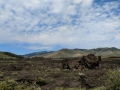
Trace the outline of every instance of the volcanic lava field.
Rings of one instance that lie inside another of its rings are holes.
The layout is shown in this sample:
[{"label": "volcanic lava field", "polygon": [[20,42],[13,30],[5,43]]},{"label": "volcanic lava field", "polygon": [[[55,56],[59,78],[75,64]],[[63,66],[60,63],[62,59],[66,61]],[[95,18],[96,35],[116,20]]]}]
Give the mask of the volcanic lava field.
[{"label": "volcanic lava field", "polygon": [[[74,69],[76,68],[68,69],[63,69],[61,61],[63,59],[56,59],[58,58],[53,59],[49,58],[23,58],[25,59],[17,60],[0,60],[0,82],[4,81],[7,78],[11,80],[14,80],[18,85],[22,85],[24,87],[22,88],[33,87],[39,88],[37,90],[81,90],[80,88],[84,88],[83,90],[100,87],[106,87],[106,83],[105,83],[107,79],[108,78],[104,77],[106,74],[110,69],[113,70],[120,69],[120,58],[106,58],[102,59],[100,63],[99,62],[99,67],[92,69],[84,68],[80,69],[82,68]],[[69,89],[71,88],[77,88],[79,89]],[[33,88],[34,89],[29,89],[30,90],[36,90]],[[24,90],[28,90],[28,89],[21,89]],[[82,77],[83,79],[80,78]],[[10,90],[12,90],[11,88]]]}]

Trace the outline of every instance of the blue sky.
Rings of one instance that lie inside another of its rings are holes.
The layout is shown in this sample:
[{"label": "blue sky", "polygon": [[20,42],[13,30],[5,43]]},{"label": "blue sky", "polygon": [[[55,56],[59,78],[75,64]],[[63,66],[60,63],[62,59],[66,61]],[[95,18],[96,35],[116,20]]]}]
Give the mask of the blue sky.
[{"label": "blue sky", "polygon": [[39,51],[45,51],[43,50],[51,51],[58,50],[62,48],[71,48],[69,49],[78,48],[84,48],[88,49],[102,47],[115,47],[120,48],[120,0],[0,0],[0,51],[7,51],[12,52],[18,54],[24,54]]}]

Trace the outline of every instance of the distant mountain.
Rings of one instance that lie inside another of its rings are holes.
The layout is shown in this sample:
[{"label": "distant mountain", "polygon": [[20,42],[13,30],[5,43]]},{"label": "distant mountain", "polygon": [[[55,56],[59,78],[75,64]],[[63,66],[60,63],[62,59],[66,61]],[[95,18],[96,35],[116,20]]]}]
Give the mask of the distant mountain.
[{"label": "distant mountain", "polygon": [[0,59],[13,59],[20,58],[24,58],[22,56],[14,54],[15,53],[7,52],[0,52]]},{"label": "distant mountain", "polygon": [[42,51],[40,52],[36,52],[28,54],[22,55],[25,57],[40,57],[41,55],[50,54],[48,53],[53,53],[55,51]]},{"label": "distant mountain", "polygon": [[58,58],[73,57],[80,57],[84,55],[86,55],[92,53],[98,56],[99,55],[100,55],[104,58],[105,57],[116,56],[120,56],[120,49],[113,47],[110,48],[106,47],[105,48],[101,48],[91,49],[62,49],[58,51],[52,51],[48,52],[46,51],[33,53],[24,55],[24,56],[29,57],[37,57],[52,58]]}]

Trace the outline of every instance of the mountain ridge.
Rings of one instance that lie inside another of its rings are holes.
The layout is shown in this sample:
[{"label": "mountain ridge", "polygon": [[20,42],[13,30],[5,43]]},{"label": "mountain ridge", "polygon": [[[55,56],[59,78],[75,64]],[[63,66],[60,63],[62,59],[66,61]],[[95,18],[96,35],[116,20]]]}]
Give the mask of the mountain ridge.
[{"label": "mountain ridge", "polygon": [[57,51],[47,51],[43,53],[42,52],[44,51],[40,52],[36,52],[31,54],[31,55],[29,54],[23,55],[25,56],[28,57],[30,56],[29,55],[31,56],[29,57],[38,57],[51,58],[58,58],[73,57],[80,57],[84,55],[86,55],[90,53],[92,53],[98,56],[99,55],[103,57],[118,56],[120,56],[120,49],[119,49],[115,47],[104,47],[102,48],[87,49],[70,49],[64,48]]}]

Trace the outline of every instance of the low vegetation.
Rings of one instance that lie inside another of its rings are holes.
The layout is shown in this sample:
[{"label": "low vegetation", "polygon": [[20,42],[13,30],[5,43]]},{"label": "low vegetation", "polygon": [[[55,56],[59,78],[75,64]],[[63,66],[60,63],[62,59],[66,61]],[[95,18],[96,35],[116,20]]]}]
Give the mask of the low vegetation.
[{"label": "low vegetation", "polygon": [[120,90],[120,71],[118,70],[109,70],[107,74],[106,75],[107,80],[106,84],[107,86],[107,90]]},{"label": "low vegetation", "polygon": [[26,86],[25,85],[25,84],[20,85],[19,83],[14,80],[12,80],[8,78],[4,80],[5,81],[0,82],[0,90],[41,90],[41,88],[40,87],[32,86],[28,86],[30,87]]}]

